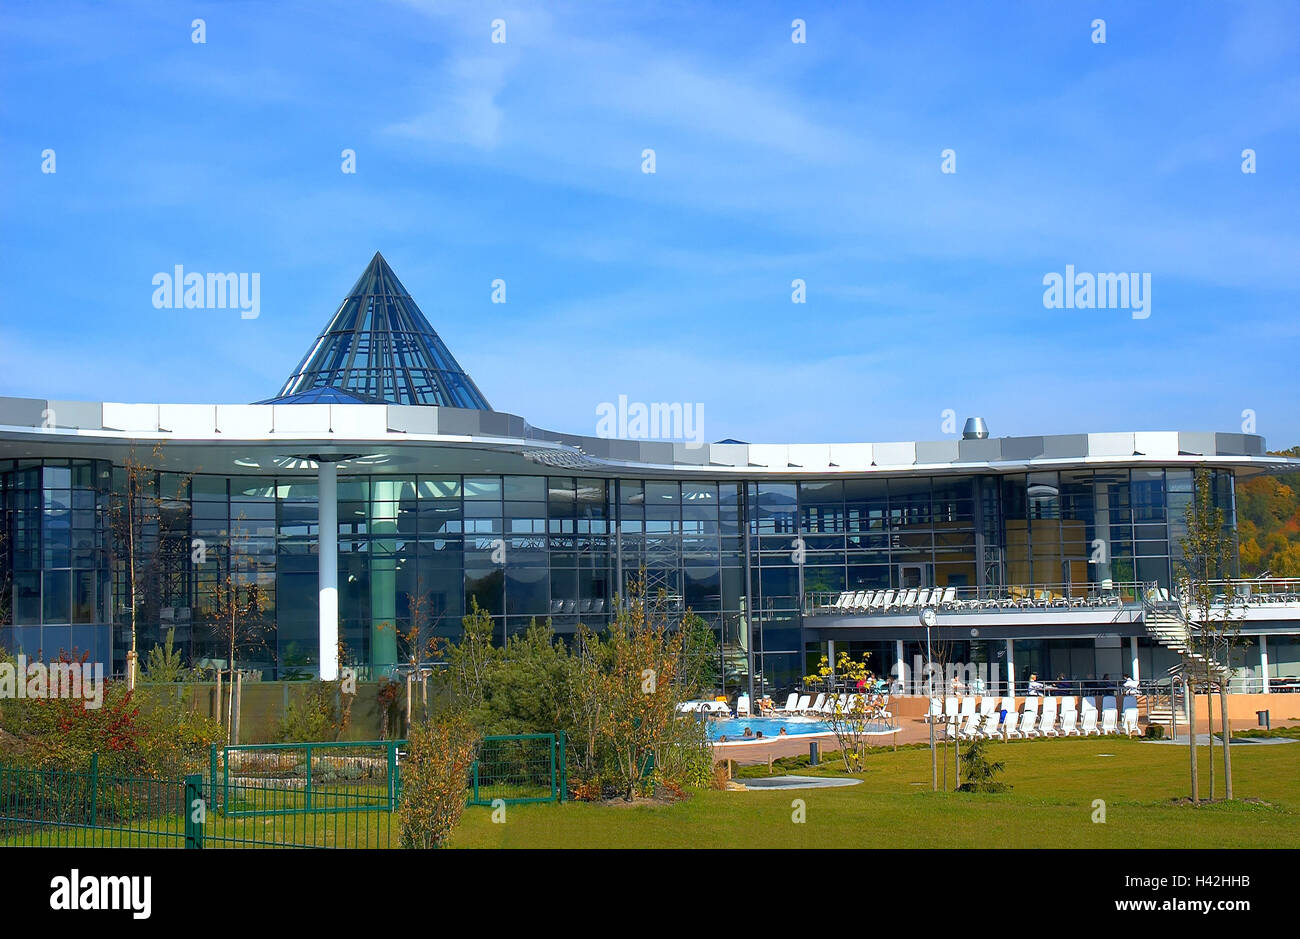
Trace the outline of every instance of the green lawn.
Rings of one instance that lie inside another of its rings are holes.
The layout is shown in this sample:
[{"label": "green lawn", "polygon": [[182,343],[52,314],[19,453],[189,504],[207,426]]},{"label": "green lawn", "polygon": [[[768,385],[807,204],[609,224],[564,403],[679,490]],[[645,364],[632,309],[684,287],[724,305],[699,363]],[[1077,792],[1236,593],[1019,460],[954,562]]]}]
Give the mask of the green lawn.
[{"label": "green lawn", "polygon": [[[508,806],[504,825],[492,823],[490,809],[470,807],[453,839],[453,847],[1007,847],[1292,847],[1300,840],[1300,744],[1246,745],[1233,748],[1235,795],[1269,802],[1266,806],[1243,801],[1192,808],[1171,803],[1188,792],[1188,748],[1109,738],[1030,741],[989,746],[990,758],[1007,763],[1001,778],[1015,788],[1000,794],[931,793],[928,749],[871,752],[861,786],[826,790],[702,792],[678,804],[657,806],[606,806],[576,803]],[[1202,796],[1208,792],[1208,750],[1201,748]],[[1106,824],[1092,822],[1096,798],[1106,801]],[[792,800],[806,803],[805,823],[792,822]]]}]

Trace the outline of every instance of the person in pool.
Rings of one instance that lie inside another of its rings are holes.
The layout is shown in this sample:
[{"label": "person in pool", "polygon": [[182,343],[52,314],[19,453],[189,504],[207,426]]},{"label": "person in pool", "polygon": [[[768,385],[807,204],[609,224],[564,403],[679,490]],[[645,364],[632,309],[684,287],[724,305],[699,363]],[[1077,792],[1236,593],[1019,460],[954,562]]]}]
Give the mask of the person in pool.
[{"label": "person in pool", "polygon": [[752,738],[754,735],[752,728],[746,727],[744,730],[743,736],[746,738]]},{"label": "person in pool", "polygon": [[782,726],[779,730],[778,735],[787,735],[786,727]]},{"label": "person in pool", "polygon": [[758,731],[755,736],[755,739],[760,739],[764,736],[762,731]]}]

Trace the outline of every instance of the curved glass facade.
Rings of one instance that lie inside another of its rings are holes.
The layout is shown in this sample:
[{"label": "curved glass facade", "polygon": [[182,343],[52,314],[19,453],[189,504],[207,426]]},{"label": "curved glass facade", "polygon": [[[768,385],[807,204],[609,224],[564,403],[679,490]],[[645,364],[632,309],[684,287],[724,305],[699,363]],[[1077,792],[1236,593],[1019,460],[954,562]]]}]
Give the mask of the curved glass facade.
[{"label": "curved glass facade", "polygon": [[[340,632],[350,661],[381,670],[406,657],[397,636],[410,628],[410,597],[425,594],[435,634],[455,638],[468,605],[476,600],[500,625],[499,639],[548,617],[560,635],[608,622],[619,585],[645,567],[650,588],[697,612],[718,631],[729,685],[745,683],[751,665],[771,688],[787,685],[804,671],[801,598],[807,592],[926,586],[991,587],[1050,583],[1081,590],[1106,580],[1170,582],[1192,490],[1192,470],[1134,468],[995,476],[862,478],[748,482],[497,475],[343,476],[338,483]],[[311,674],[318,645],[318,493],[315,478],[160,474],[142,480],[135,530],[139,583],[137,645],[142,655],[170,631],[192,661],[224,661],[223,642],[211,627],[226,579],[259,586],[261,629],[238,653],[242,662],[269,677]],[[4,541],[0,565],[9,612],[0,617],[0,646],[52,655],[76,649],[107,661],[110,642],[119,668],[130,642],[130,584],[124,540],[126,473],[103,462],[45,460],[0,464]],[[1232,521],[1232,475],[1213,475],[1214,496]]]}]

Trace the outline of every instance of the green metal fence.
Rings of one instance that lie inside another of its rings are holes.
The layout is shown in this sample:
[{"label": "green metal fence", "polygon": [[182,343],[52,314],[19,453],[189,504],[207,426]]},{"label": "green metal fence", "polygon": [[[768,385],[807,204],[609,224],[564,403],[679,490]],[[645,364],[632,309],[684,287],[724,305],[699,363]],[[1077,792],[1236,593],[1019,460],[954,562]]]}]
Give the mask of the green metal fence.
[{"label": "green metal fence", "polygon": [[252,787],[252,795],[233,786],[242,801],[238,804],[221,802],[225,789],[214,778],[195,773],[180,780],[145,779],[100,773],[95,759],[87,771],[41,770],[0,766],[0,846],[201,848],[206,847],[310,847],[381,848],[394,846],[392,811],[303,811],[304,794],[301,788],[264,786]]},{"label": "green metal fence", "polygon": [[[85,771],[0,767],[0,846],[205,848],[210,847],[314,847],[383,848],[396,846],[395,817],[401,793],[400,767],[405,741],[212,747],[207,772],[173,780],[140,778],[100,772],[96,754]],[[565,734],[494,735],[484,738],[471,771],[469,805],[563,801],[567,791]]]},{"label": "green metal fence", "polygon": [[471,767],[471,789],[469,805],[490,805],[499,800],[509,803],[564,801],[567,785],[565,774],[565,735],[561,732],[556,734],[491,735],[483,738],[478,757]]},{"label": "green metal fence", "polygon": [[[209,803],[220,806],[228,817],[239,817],[287,814],[366,812],[395,812],[400,789],[398,762],[400,749],[406,741],[365,741],[288,744],[237,745],[211,749],[209,779],[222,781],[209,795]],[[295,793],[295,798],[282,798],[285,792]]]}]

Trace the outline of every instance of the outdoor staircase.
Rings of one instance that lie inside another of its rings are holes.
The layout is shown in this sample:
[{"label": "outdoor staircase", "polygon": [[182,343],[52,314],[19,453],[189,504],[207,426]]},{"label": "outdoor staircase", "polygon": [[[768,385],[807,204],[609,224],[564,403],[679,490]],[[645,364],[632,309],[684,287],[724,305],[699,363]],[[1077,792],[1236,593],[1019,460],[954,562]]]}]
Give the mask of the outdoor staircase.
[{"label": "outdoor staircase", "polygon": [[[1210,679],[1215,682],[1225,682],[1231,675],[1231,669],[1214,659],[1209,659],[1193,647],[1193,639],[1198,628],[1186,615],[1180,602],[1175,600],[1157,601],[1152,598],[1153,588],[1142,592],[1143,620],[1148,635],[1162,645],[1178,653],[1182,662],[1168,671],[1171,677],[1186,677],[1195,684],[1205,682],[1208,664]],[[1163,716],[1168,723],[1167,709]]]},{"label": "outdoor staircase", "polygon": [[1145,715],[1144,724],[1155,724],[1165,727],[1181,725],[1187,722],[1185,711],[1185,700],[1175,687],[1174,697],[1164,694],[1149,694],[1144,696]]},{"label": "outdoor staircase", "polygon": [[745,649],[737,643],[727,641],[723,646],[722,653],[724,672],[724,678],[729,686],[749,674],[749,656]]}]

